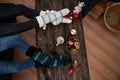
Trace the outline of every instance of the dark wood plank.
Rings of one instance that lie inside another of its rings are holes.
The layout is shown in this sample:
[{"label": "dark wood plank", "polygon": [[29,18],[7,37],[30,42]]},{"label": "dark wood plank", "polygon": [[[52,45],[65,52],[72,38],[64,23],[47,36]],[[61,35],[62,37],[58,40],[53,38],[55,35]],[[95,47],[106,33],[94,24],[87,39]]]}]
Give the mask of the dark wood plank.
[{"label": "dark wood plank", "polygon": [[[41,48],[45,54],[49,54],[51,51],[55,51],[60,54],[67,55],[67,56],[71,56],[73,60],[78,60],[78,62],[80,65],[81,63],[83,67],[82,70],[77,70],[77,68],[75,68],[75,72],[73,74],[69,74],[69,71],[68,71],[71,65],[66,66],[61,68],[41,68],[41,66],[38,70],[38,80],[89,80],[89,72],[87,59],[86,54],[85,44],[84,39],[84,34],[82,24],[81,17],[81,15],[79,19],[73,19],[73,22],[70,24],[61,24],[57,26],[56,27],[51,24],[48,24],[47,26],[47,30],[37,29],[37,46]],[[47,0],[36,0],[36,9],[39,10],[59,10],[64,8],[68,8],[72,10],[73,10],[74,6],[76,6],[78,4],[78,0]],[[71,29],[73,29],[73,28],[77,30],[77,34],[73,37],[76,38],[80,43],[81,49],[76,52],[78,54],[72,56],[69,54],[71,53],[66,50],[66,43],[68,39],[69,41],[70,36],[68,34]],[[57,47],[56,46],[56,38],[59,36],[63,36],[65,40],[65,43]]]}]

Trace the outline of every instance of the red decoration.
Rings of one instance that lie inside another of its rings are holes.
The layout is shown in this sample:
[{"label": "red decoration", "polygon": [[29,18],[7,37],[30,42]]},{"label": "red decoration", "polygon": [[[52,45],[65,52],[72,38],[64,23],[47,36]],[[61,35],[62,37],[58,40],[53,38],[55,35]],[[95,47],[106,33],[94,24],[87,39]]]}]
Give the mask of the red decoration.
[{"label": "red decoration", "polygon": [[77,13],[73,13],[71,10],[69,14],[69,15],[64,16],[64,18],[68,18],[72,19],[73,18],[78,19],[79,18],[79,14]]},{"label": "red decoration", "polygon": [[71,17],[73,14],[72,10],[69,14]]},{"label": "red decoration", "polygon": [[73,29],[69,32],[71,32],[71,35],[75,35],[76,34],[76,30],[74,29]]},{"label": "red decoration", "polygon": [[80,70],[83,68],[82,65],[79,65],[77,68]]},{"label": "red decoration", "polygon": [[77,34],[75,33],[77,33],[75,29],[71,29],[73,30],[70,30],[68,34],[69,36],[73,36]]},{"label": "red decoration", "polygon": [[74,13],[73,16],[73,17],[77,19],[78,17],[79,19],[79,14],[78,13]]},{"label": "red decoration", "polygon": [[69,68],[69,73],[73,73],[74,72],[74,68]]},{"label": "red decoration", "polygon": [[67,15],[63,17],[65,18],[69,17],[67,16]]}]

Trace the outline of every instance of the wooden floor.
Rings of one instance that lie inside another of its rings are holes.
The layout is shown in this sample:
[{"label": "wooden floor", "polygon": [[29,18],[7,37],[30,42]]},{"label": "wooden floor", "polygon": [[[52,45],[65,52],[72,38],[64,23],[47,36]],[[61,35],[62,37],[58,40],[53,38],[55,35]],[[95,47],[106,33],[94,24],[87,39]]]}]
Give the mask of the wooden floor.
[{"label": "wooden floor", "polygon": [[[93,19],[93,18],[88,15],[84,18],[83,22],[85,38],[86,46],[86,48],[88,60],[90,75],[90,79],[93,80],[120,80],[120,33],[114,33],[108,30],[104,24],[103,19],[103,17],[102,17],[98,20],[97,21]],[[37,77],[36,69],[31,69],[23,71],[22,71],[13,75],[13,80],[37,80],[36,75]],[[35,45],[35,29],[28,31],[21,34],[20,35],[27,41],[32,45]],[[24,4],[29,7],[32,8],[34,8],[34,4],[35,4],[34,0],[1,0],[0,2],[5,2],[20,3]],[[16,50],[15,57],[16,60],[20,60],[26,58],[25,55],[21,55],[21,53]],[[18,20],[20,22],[21,22],[25,20],[28,20],[23,17],[19,17]]]}]

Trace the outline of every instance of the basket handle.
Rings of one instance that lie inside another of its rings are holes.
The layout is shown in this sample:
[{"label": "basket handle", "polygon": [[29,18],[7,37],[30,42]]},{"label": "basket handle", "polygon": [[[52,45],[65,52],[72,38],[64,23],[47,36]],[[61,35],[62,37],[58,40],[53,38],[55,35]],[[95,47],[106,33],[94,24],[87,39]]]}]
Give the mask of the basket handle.
[{"label": "basket handle", "polygon": [[108,7],[116,2],[110,2],[105,6]]}]

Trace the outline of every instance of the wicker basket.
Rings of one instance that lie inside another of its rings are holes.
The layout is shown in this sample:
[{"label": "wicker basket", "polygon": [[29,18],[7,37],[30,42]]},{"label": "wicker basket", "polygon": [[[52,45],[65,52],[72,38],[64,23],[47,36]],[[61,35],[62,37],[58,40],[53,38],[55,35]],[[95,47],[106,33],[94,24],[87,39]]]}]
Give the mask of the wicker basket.
[{"label": "wicker basket", "polygon": [[110,30],[114,32],[120,32],[120,3],[116,3],[110,2],[109,4],[108,2],[104,15],[104,20],[106,27]]}]

